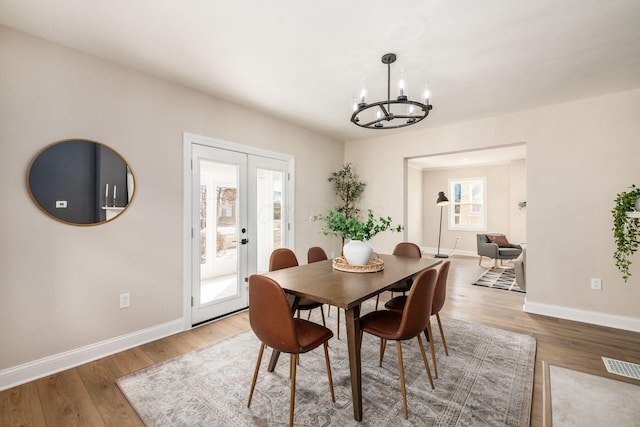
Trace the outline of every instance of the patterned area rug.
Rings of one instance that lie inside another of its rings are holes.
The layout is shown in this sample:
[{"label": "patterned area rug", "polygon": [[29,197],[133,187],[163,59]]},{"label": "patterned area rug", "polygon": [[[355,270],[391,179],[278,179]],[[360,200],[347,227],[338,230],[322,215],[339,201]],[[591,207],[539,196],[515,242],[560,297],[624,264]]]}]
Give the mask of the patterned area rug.
[{"label": "patterned area rug", "polygon": [[474,285],[518,292],[525,293],[518,285],[515,279],[515,272],[513,268],[505,268],[497,267],[499,268],[492,267],[480,276],[473,284]]},{"label": "patterned area rug", "polygon": [[[336,403],[331,402],[322,347],[301,356],[297,374],[294,424],[308,426],[529,426],[536,344],[534,337],[449,319],[443,318],[449,353],[446,357],[437,332],[436,341],[439,379],[434,378],[435,390],[430,388],[416,339],[402,344],[407,386],[409,420],[404,420],[395,345],[388,345],[382,369],[378,365],[379,341],[366,333],[362,343],[363,420],[360,424],[353,419],[346,339],[330,340],[330,355],[336,399]],[[247,398],[260,344],[251,330],[218,343],[118,379],[119,386],[147,426],[270,426],[287,424],[289,409],[289,357],[281,357],[275,372],[267,373],[267,366],[270,352],[265,352],[251,406],[247,409]],[[328,317],[328,327],[335,331],[335,316]],[[321,321],[317,312],[311,320]]]}]

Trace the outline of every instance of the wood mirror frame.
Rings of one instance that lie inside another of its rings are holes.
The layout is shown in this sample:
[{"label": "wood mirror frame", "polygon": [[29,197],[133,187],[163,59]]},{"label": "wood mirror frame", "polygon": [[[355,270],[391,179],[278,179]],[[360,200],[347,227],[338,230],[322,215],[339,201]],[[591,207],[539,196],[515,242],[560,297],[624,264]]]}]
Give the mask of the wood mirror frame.
[{"label": "wood mirror frame", "polygon": [[131,169],[125,159],[118,153],[102,143],[85,139],[68,139],[52,143],[36,154],[28,167],[26,179],[28,192],[35,204],[47,215],[66,224],[85,226],[102,224],[116,218],[132,203],[135,187],[135,180]]}]

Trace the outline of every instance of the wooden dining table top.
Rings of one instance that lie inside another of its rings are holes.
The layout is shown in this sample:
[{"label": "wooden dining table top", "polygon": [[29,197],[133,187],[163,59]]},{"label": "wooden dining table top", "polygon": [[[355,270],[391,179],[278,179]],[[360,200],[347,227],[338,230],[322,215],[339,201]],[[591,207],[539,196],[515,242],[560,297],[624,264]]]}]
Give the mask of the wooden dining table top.
[{"label": "wooden dining table top", "polygon": [[414,258],[391,255],[380,254],[379,258],[384,262],[384,269],[377,272],[347,272],[334,269],[332,259],[279,270],[262,274],[273,279],[288,293],[346,309],[351,309],[397,283],[405,280],[427,269],[432,268],[440,264],[442,260],[426,258]]}]

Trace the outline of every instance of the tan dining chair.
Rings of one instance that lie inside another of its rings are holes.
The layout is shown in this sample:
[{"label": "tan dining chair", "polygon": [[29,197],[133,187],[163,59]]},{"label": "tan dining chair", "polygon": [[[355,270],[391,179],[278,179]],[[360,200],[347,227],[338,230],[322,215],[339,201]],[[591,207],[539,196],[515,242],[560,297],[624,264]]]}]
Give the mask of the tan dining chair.
[{"label": "tan dining chair", "polygon": [[[270,256],[269,271],[274,271],[286,268],[295,267],[299,265],[297,258],[294,252],[287,248],[280,248],[274,250]],[[325,327],[326,325],[322,303],[305,298],[300,298],[297,308],[297,314],[300,318],[300,310],[308,310],[309,312],[307,320],[310,320],[310,311],[316,308],[320,308],[322,318],[322,322]]]},{"label": "tan dining chair", "polygon": [[[308,249],[307,256],[307,262],[312,263],[321,261],[328,260],[328,257],[325,251],[321,247],[315,246]],[[336,326],[337,332],[337,339],[340,339],[340,311],[339,307],[336,307],[337,313],[337,322]],[[329,304],[327,315],[330,316],[331,306]]]},{"label": "tan dining chair", "polygon": [[[402,256],[414,258],[422,258],[422,253],[418,245],[414,243],[410,242],[401,242],[396,245],[394,249],[392,254],[398,256]],[[409,291],[413,282],[412,278],[405,281],[395,284],[391,288],[387,289],[391,293],[393,298],[393,293],[402,293],[404,296]],[[379,299],[380,293],[376,297],[376,310],[378,309]]]},{"label": "tan dining chair", "polygon": [[[450,261],[445,261],[439,269],[436,283],[431,312],[431,316],[435,315],[438,325],[445,353],[448,357],[448,350],[439,313],[443,307],[446,299],[446,291],[448,274],[450,266]],[[385,309],[402,312],[406,303],[407,296],[399,296],[392,299],[385,304]],[[437,363],[433,336],[426,329],[424,332],[430,344],[431,355],[434,368],[434,376],[438,379]]]},{"label": "tan dining chair", "polygon": [[328,349],[328,341],[333,335],[332,331],[321,325],[302,319],[292,318],[289,303],[283,290],[278,283],[271,279],[261,275],[252,275],[249,279],[249,314],[250,326],[261,343],[250,390],[247,407],[250,407],[256,383],[265,346],[281,352],[290,354],[290,378],[291,383],[290,398],[289,426],[293,426],[295,399],[296,369],[299,354],[308,352],[323,344],[329,385],[332,401],[335,402],[335,398]]},{"label": "tan dining chair", "polygon": [[408,420],[408,415],[404,369],[401,341],[417,338],[427,374],[432,389],[435,388],[421,337],[421,333],[426,329],[431,330],[429,316],[434,295],[437,273],[435,269],[428,269],[418,275],[409,292],[403,312],[387,310],[380,310],[369,313],[360,319],[361,335],[365,332],[381,338],[380,347],[380,366],[382,366],[385,345],[387,340],[395,340],[397,348],[400,380],[403,402],[404,418]]}]

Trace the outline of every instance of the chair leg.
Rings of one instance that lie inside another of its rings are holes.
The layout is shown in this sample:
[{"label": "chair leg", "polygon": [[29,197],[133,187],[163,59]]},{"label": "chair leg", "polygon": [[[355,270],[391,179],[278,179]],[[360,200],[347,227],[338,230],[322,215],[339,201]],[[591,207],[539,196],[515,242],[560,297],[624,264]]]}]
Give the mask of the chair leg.
[{"label": "chair leg", "polygon": [[323,306],[320,306],[321,313],[323,326],[327,327],[326,326],[325,317],[324,313]]},{"label": "chair leg", "polygon": [[439,313],[436,313],[436,317],[438,325],[446,355],[448,356],[448,350],[444,333]]},{"label": "chair leg", "polygon": [[255,369],[249,396],[248,401],[247,407],[250,407],[251,402],[259,370],[264,349],[265,349],[265,345],[266,344],[262,343],[261,344],[257,361]]},{"label": "chair leg", "polygon": [[311,312],[311,310],[308,310],[308,315],[307,320],[310,320]]},{"label": "chair leg", "polygon": [[379,295],[381,294],[377,294],[376,298],[376,302],[375,309],[376,310],[378,309],[379,299]]},{"label": "chair leg", "polygon": [[498,258],[494,259],[494,268],[497,268],[498,259],[496,259]]},{"label": "chair leg", "polygon": [[380,343],[379,366],[382,367],[382,364],[385,351],[386,347],[386,340],[381,338]]},{"label": "chair leg", "polygon": [[336,307],[337,313],[337,323],[336,327],[337,331],[337,339],[340,339],[340,308],[338,307]]},{"label": "chair leg", "polygon": [[289,426],[293,427],[294,410],[295,400],[295,394],[296,372],[296,367],[298,358],[296,354],[291,354],[290,361],[291,390],[290,397],[290,403]]},{"label": "chair leg", "polygon": [[335,398],[333,384],[331,370],[329,358],[328,347],[328,341],[324,341],[324,348],[326,365],[331,396],[333,402],[335,402]]},{"label": "chair leg", "polygon": [[404,370],[402,354],[401,340],[396,341],[397,347],[399,367],[400,379],[401,387],[403,402],[404,418],[408,420],[408,413],[406,395],[406,387],[405,383]]},{"label": "chair leg", "polygon": [[432,359],[434,366],[434,375],[437,380],[438,376],[437,365],[433,335],[430,320],[431,319],[428,319],[427,324],[427,328],[429,336],[431,339],[429,340],[431,351]]},{"label": "chair leg", "polygon": [[479,261],[479,265],[481,265],[482,259],[484,257],[480,256]]},{"label": "chair leg", "polygon": [[430,384],[432,389],[435,389],[430,369],[428,363],[426,354],[422,340],[419,334],[418,333],[417,337],[424,363],[428,377]]}]

